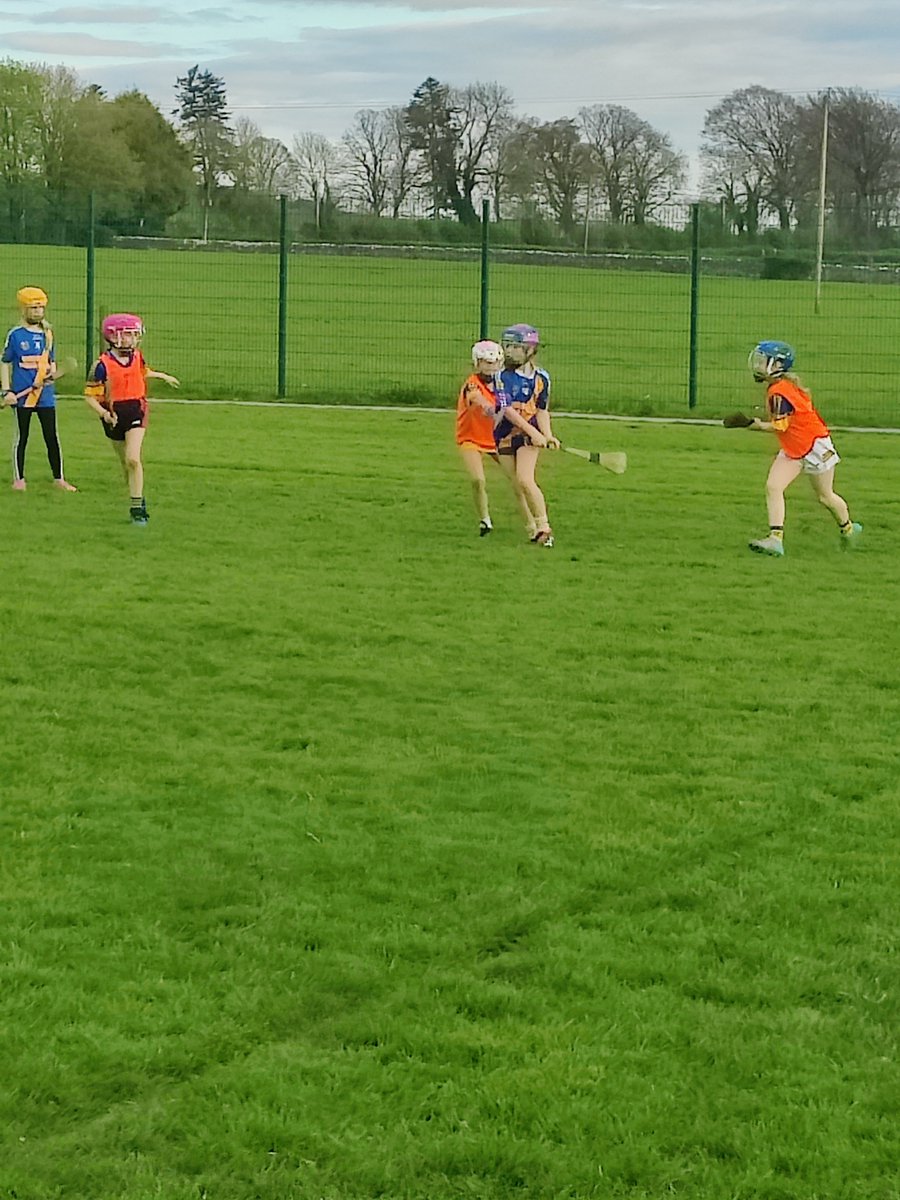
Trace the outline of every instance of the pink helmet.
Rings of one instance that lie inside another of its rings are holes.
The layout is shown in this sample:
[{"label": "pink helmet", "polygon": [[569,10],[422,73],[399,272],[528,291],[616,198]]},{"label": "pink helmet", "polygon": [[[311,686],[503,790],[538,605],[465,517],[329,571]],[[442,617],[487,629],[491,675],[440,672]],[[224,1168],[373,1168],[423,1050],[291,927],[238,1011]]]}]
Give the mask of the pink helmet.
[{"label": "pink helmet", "polygon": [[[101,327],[102,336],[109,344],[119,348],[136,348],[144,332],[143,322],[140,317],[129,313],[117,313],[108,315],[103,321]],[[131,334],[126,344],[123,335]]]}]

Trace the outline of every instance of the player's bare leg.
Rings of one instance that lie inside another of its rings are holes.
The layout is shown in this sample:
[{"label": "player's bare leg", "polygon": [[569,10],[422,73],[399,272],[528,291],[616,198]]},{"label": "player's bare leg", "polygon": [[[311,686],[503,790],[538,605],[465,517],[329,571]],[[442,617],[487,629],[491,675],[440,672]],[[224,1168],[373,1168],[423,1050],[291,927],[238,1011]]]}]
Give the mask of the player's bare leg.
[{"label": "player's bare leg", "polygon": [[485,477],[482,452],[476,449],[467,447],[461,447],[460,451],[463,463],[471,481],[473,501],[480,521],[479,532],[481,537],[492,531],[492,525],[489,511],[487,489]]},{"label": "player's bare leg", "polygon": [[130,493],[131,497],[143,497],[143,485],[144,481],[141,454],[141,449],[145,432],[144,428],[135,428],[127,431],[125,435],[124,452],[124,460],[128,478]]},{"label": "player's bare leg", "polygon": [[141,451],[145,429],[140,427],[125,431],[124,460],[127,471],[131,501],[130,513],[133,523],[143,525],[147,523],[148,517],[143,490],[144,478]]},{"label": "player's bare leg", "polygon": [[510,481],[519,510],[526,528],[526,533],[529,539],[533,538],[538,528],[535,518],[529,506],[528,500],[522,488],[518,477],[516,461],[518,455],[506,454],[499,455],[502,468]]},{"label": "player's bare leg", "polygon": [[521,489],[526,499],[528,507],[533,516],[535,524],[535,532],[532,536],[532,540],[539,541],[546,546],[552,546],[552,534],[544,496],[535,479],[535,473],[540,449],[533,445],[526,445],[519,448],[516,454],[516,475]]},{"label": "player's bare leg", "polygon": [[784,555],[783,537],[785,514],[785,490],[799,476],[803,468],[801,460],[793,460],[778,455],[771,465],[766,483],[766,500],[769,525],[769,533],[767,537],[749,542],[749,548],[755,552],[775,556]]},{"label": "player's bare leg", "polygon": [[845,526],[849,521],[849,510],[845,501],[833,488],[835,470],[833,466],[829,470],[810,475],[811,482],[818,499],[832,514],[840,526]]},{"label": "player's bare leg", "polygon": [[862,532],[862,525],[851,520],[847,503],[833,488],[835,468],[833,467],[827,471],[811,475],[811,482],[818,499],[832,514],[840,527],[842,547],[846,547],[855,542]]},{"label": "player's bare leg", "polygon": [[125,443],[116,441],[112,443],[121,467],[124,479],[127,485],[130,483],[128,469],[125,456]]}]

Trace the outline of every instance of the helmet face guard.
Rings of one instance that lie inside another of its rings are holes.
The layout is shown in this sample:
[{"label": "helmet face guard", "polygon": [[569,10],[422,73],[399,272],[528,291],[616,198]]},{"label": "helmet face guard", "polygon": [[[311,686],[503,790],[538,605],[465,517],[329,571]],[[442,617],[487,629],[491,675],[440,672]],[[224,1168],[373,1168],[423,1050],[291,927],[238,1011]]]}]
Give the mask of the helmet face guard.
[{"label": "helmet face guard", "polygon": [[495,374],[503,368],[504,356],[501,346],[496,342],[489,340],[482,340],[473,345],[471,354],[473,365],[477,372],[484,375],[490,375]]},{"label": "helmet face guard", "polygon": [[501,335],[501,339],[506,366],[521,366],[533,359],[537,351],[539,343],[539,333],[535,327],[525,324],[517,324],[506,328]]},{"label": "helmet face guard", "polygon": [[144,332],[144,327],[141,318],[133,314],[119,313],[106,317],[102,323],[101,330],[104,340],[110,345],[118,349],[132,350],[138,347]]},{"label": "helmet face guard", "polygon": [[776,341],[764,341],[757,344],[750,353],[748,360],[748,366],[756,382],[770,382],[781,377],[790,370],[794,362],[794,351],[787,343]]}]

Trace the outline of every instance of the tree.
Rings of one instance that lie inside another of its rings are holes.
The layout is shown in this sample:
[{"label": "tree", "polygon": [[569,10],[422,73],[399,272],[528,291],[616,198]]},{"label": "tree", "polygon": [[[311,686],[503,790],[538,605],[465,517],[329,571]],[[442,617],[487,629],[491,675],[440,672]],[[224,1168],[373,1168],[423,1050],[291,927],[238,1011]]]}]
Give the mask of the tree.
[{"label": "tree", "polygon": [[275,195],[280,194],[287,186],[291,158],[288,149],[280,140],[264,136],[258,126],[248,118],[239,118],[235,124],[232,144],[231,175],[235,186],[246,191]]},{"label": "tree", "polygon": [[519,146],[517,156],[519,161],[528,164],[527,178],[532,192],[537,191],[539,197],[551,211],[565,233],[570,236],[574,233],[576,222],[576,206],[580,195],[584,192],[590,168],[590,150],[581,140],[576,123],[571,118],[548,122],[522,122],[518,131]]},{"label": "tree", "polygon": [[337,148],[322,135],[314,133],[304,133],[293,137],[289,175],[295,196],[312,200],[315,210],[315,221],[317,229],[321,229],[335,208],[337,190],[339,186],[340,158]]},{"label": "tree", "polygon": [[802,150],[802,141],[799,121],[800,105],[787,94],[759,86],[752,86],[734,92],[708,111],[704,124],[702,154],[709,183],[725,200],[735,214],[743,207],[742,223],[750,234],[756,233],[759,209],[764,208],[776,215],[782,229],[789,229],[798,197],[799,163]]},{"label": "tree", "polygon": [[152,235],[162,234],[169,218],[186,204],[191,191],[192,175],[190,153],[179,140],[175,129],[146,95],[135,89],[116,96],[109,105],[113,138],[116,146],[127,149],[136,166],[135,184],[131,196],[129,225],[137,232]]},{"label": "tree", "polygon": [[650,125],[645,123],[636,140],[632,152],[631,195],[629,206],[631,220],[637,225],[644,225],[649,217],[661,206],[671,201],[673,194],[684,185],[687,165],[685,157],[674,150],[668,135],[653,129]]},{"label": "tree", "polygon": [[[41,168],[46,200],[44,236],[59,241],[80,240],[84,236],[88,195],[94,193],[97,199],[96,215],[99,223],[117,226],[133,212],[135,195],[141,185],[139,167],[128,146],[117,139],[113,123],[113,107],[100,90],[84,86],[69,68],[42,66],[37,68],[42,90]],[[115,150],[115,169],[104,169],[112,146]]]},{"label": "tree", "polygon": [[823,125],[823,106],[827,96],[829,110],[827,168],[828,192],[840,229],[857,239],[865,239],[891,223],[900,201],[900,108],[860,89],[836,89],[811,100],[805,110],[803,124],[807,147],[808,174],[813,171],[812,163],[817,163]]},{"label": "tree", "polygon": [[438,218],[446,207],[451,206],[462,224],[476,224],[478,219],[470,198],[461,193],[458,180],[457,155],[459,145],[458,114],[452,103],[450,88],[429,76],[416,90],[410,103],[403,111],[412,146],[421,156],[423,168],[423,186],[430,194],[432,216]]},{"label": "tree", "polygon": [[349,193],[358,200],[375,216],[381,216],[388,200],[390,171],[395,149],[396,127],[389,112],[363,108],[355,113],[352,126],[342,135],[347,164]]},{"label": "tree", "polygon": [[393,219],[399,217],[404,204],[414,190],[416,181],[415,162],[415,152],[405,118],[405,111],[397,106],[385,110],[385,116],[390,128],[391,155],[387,175],[387,195]]},{"label": "tree", "polygon": [[451,90],[450,97],[454,116],[453,125],[457,140],[455,159],[459,190],[467,213],[475,214],[474,195],[477,188],[489,186],[495,174],[504,135],[512,122],[513,102],[511,94],[504,88],[494,83],[475,83],[464,88]]},{"label": "tree", "polygon": [[232,140],[224,81],[207,70],[200,71],[198,65],[193,65],[185,75],[176,79],[176,95],[178,104],[174,112],[180,122],[196,168],[199,172],[204,206],[204,220],[203,241],[208,239],[209,217],[216,188],[221,180],[228,177],[232,150]]},{"label": "tree", "polygon": [[24,224],[29,195],[35,191],[38,179],[41,147],[40,131],[41,123],[42,93],[40,78],[37,72],[11,60],[0,61],[0,183],[3,193],[5,218],[0,227],[8,240],[25,240]]},{"label": "tree", "polygon": [[611,221],[621,223],[625,218],[628,200],[633,151],[643,123],[639,117],[629,109],[616,105],[599,105],[580,109],[578,115],[585,141],[591,148],[596,177],[608,207]]}]

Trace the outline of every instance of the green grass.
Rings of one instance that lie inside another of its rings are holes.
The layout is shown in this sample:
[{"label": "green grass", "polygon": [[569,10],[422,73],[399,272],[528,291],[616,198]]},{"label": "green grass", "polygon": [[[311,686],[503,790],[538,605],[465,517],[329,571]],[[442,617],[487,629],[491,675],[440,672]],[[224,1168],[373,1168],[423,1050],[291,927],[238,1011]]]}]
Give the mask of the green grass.
[{"label": "green grass", "polygon": [[63,405],[60,419],[74,496],[50,491],[39,444],[29,447],[29,492],[0,491],[4,535],[2,895],[0,1194],[10,1200],[416,1200],[627,1197],[636,1200],[898,1200],[896,892],[898,703],[895,439],[845,434],[839,482],[866,534],[858,553],[841,555],[833,526],[801,479],[789,493],[788,554],[781,562],[750,555],[745,541],[763,531],[768,439],[714,428],[557,420],[564,438],[629,452],[630,470],[618,479],[567,456],[546,456],[541,470],[558,544],[549,552],[525,544],[502,478],[491,477],[496,533],[479,540],[447,415],[156,406],[146,444],[150,528],[132,529],[111,451],[81,405]]},{"label": "green grass", "polygon": [[[442,406],[452,403],[480,330],[480,263],[296,254],[290,261],[285,385],[288,399],[330,403],[365,402]],[[553,376],[557,408],[600,413],[684,415],[688,413],[690,281],[687,275],[494,264],[489,269],[489,332],[498,337],[504,325],[525,319],[541,328],[544,347],[541,358]],[[813,283],[704,276],[699,287],[696,415],[710,417],[760,400],[745,366],[750,348],[762,338],[790,341],[798,350],[798,366],[827,419],[837,424],[900,426],[897,401],[895,332],[900,314],[900,287],[827,282],[817,316]],[[278,258],[270,253],[101,250],[96,255],[96,313],[138,310],[149,327],[145,347],[152,364],[180,376],[186,395],[207,398],[272,398],[277,390]],[[71,248],[4,246],[0,253],[5,278],[39,283],[48,289],[61,352],[85,356],[85,252]],[[11,284],[7,320],[15,320]]]}]

